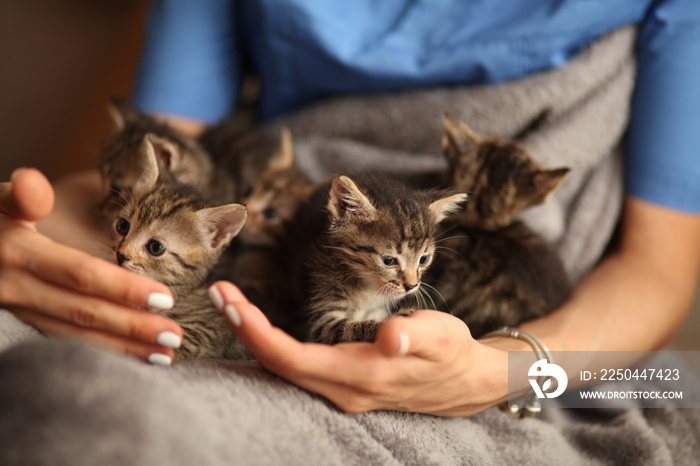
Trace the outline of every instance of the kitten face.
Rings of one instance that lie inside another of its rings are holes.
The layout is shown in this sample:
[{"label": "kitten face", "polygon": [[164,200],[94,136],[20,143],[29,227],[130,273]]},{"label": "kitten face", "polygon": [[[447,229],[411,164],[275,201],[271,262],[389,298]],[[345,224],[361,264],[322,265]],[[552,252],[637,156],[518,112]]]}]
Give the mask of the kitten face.
[{"label": "kitten face", "polygon": [[184,280],[202,281],[206,272],[213,264],[213,251],[203,249],[204,242],[193,222],[192,213],[181,212],[168,219],[147,218],[147,204],[138,205],[134,204],[125,209],[113,222],[114,254],[115,261],[124,268],[160,281],[169,285],[178,284]]},{"label": "kitten face", "polygon": [[435,227],[445,216],[457,210],[466,197],[464,193],[438,194],[411,191],[402,186],[388,190],[372,191],[369,186],[387,182],[377,179],[369,183],[362,183],[360,188],[348,177],[342,176],[333,180],[327,208],[331,217],[329,231],[330,247],[343,252],[341,259],[348,270],[393,302],[419,290],[422,275],[432,262],[435,249],[434,239]]},{"label": "kitten face", "polygon": [[241,239],[250,244],[263,245],[277,245],[285,232],[285,228],[294,218],[299,208],[309,197],[312,191],[312,186],[309,180],[295,167],[293,145],[291,133],[288,128],[283,128],[280,147],[273,156],[268,165],[253,182],[250,188],[240,201],[247,206],[248,219],[240,234]]},{"label": "kitten face", "polygon": [[116,129],[115,133],[106,143],[101,154],[100,163],[103,181],[103,200],[100,206],[104,213],[114,213],[124,201],[124,198],[138,181],[143,170],[142,162],[148,153],[156,155],[161,168],[160,175],[162,180],[173,178],[180,182],[197,187],[208,180],[213,168],[210,158],[194,139],[182,134],[169,126],[138,112],[124,102],[113,101],[110,110]]},{"label": "kitten face", "polygon": [[514,217],[526,208],[542,203],[559,184],[570,169],[564,168],[551,170],[545,169],[533,160],[527,150],[514,140],[505,140],[479,137],[466,124],[446,116],[444,122],[443,151],[449,163],[448,184],[451,188],[468,191],[471,196],[465,212],[459,216],[461,221],[488,229],[502,227],[508,225]]},{"label": "kitten face", "polygon": [[215,207],[209,206],[194,188],[171,181],[159,182],[159,166],[155,154],[149,153],[141,163],[143,171],[132,191],[125,199],[125,203],[115,215],[113,226],[113,251],[115,262],[132,271],[161,281],[169,285],[201,283],[205,279],[225,248],[242,227],[246,218],[245,206],[238,204],[231,204]]}]

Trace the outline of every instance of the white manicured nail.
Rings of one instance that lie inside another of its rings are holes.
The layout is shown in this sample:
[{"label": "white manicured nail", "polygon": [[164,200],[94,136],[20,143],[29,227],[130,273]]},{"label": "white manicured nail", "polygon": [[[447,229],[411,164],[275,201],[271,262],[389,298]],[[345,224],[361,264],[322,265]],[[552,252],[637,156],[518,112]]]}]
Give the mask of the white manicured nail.
[{"label": "white manicured nail", "polygon": [[401,332],[399,335],[399,340],[400,344],[397,356],[404,356],[408,353],[410,345],[409,342],[409,335],[405,332]]},{"label": "white manicured nail", "polygon": [[240,327],[241,325],[241,319],[236,309],[232,304],[229,304],[225,306],[224,311],[228,317],[230,321],[235,325],[233,326]]},{"label": "white manicured nail", "polygon": [[147,358],[148,362],[154,365],[165,366],[172,366],[172,359],[168,356],[164,354],[160,353],[153,353]]},{"label": "white manicured nail", "polygon": [[153,292],[148,296],[147,305],[151,307],[163,310],[168,310],[173,308],[174,304],[173,297],[165,293]]},{"label": "white manicured nail", "polygon": [[156,340],[157,344],[170,348],[176,349],[180,347],[182,343],[182,340],[180,336],[170,331],[162,331],[158,336]]},{"label": "white manicured nail", "polygon": [[209,296],[212,301],[219,310],[222,310],[224,306],[224,301],[222,296],[218,289],[217,290],[216,286],[211,286],[208,290]]},{"label": "white manicured nail", "polygon": [[18,173],[24,169],[24,167],[19,167],[12,172],[10,176],[10,181],[14,181],[14,179],[17,175]]}]

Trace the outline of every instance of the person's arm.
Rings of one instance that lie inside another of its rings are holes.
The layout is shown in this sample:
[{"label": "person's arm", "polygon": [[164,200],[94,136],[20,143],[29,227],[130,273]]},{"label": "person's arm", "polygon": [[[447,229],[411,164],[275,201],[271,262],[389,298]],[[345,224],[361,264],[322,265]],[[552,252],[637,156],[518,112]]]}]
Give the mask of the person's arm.
[{"label": "person's arm", "polygon": [[240,61],[237,25],[235,18],[235,0],[204,0],[193,2],[186,0],[163,0],[151,3],[145,39],[133,95],[133,104],[140,110],[147,113],[186,118],[211,124],[229,115],[236,106],[241,85],[242,67]]},{"label": "person's arm", "polygon": [[[331,346],[299,342],[275,327],[230,283],[219,282],[214,285],[230,308],[224,309],[234,329],[264,367],[300,386],[324,396],[345,410],[355,412],[379,409],[394,409],[448,416],[470,415],[505,400],[507,396],[507,354],[509,350],[530,351],[530,347],[522,341],[501,337],[480,341],[472,339],[466,325],[451,315],[436,311],[420,311],[408,317],[393,317],[383,324],[374,343],[354,343]],[[606,259],[576,287],[573,299],[549,316],[528,323],[520,327],[540,337],[551,350],[658,350],[682,323],[691,301],[700,260],[700,217],[669,210],[629,197],[625,205],[620,249]]]},{"label": "person's arm", "polygon": [[90,212],[97,212],[96,201],[99,197],[100,181],[97,171],[68,178],[57,188],[57,207],[52,211],[55,191],[47,179],[36,169],[17,170],[10,182],[0,183],[0,306],[7,309],[20,319],[46,333],[85,340],[121,352],[161,364],[174,357],[173,349],[182,338],[182,329],[173,321],[133,307],[149,305],[166,308],[172,306],[172,295],[167,286],[154,280],[138,275],[79,250],[54,241],[49,236],[78,239],[88,249],[99,243],[104,233],[94,227]]},{"label": "person's arm", "polygon": [[527,324],[521,327],[539,336],[554,348],[564,350],[582,349],[614,351],[635,350],[657,350],[667,344],[684,321],[694,295],[700,258],[700,216],[671,210],[629,196],[626,202],[622,222],[622,241],[619,249],[613,253],[576,287],[573,297],[557,313]]}]

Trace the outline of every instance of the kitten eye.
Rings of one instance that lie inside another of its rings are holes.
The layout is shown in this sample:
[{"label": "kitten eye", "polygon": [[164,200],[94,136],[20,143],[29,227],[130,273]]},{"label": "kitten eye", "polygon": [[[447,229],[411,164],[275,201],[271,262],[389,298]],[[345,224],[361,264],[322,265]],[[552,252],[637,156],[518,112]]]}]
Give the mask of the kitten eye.
[{"label": "kitten eye", "polygon": [[158,256],[162,255],[165,251],[166,250],[164,246],[159,242],[155,240],[151,240],[146,246],[149,253],[153,256]]},{"label": "kitten eye", "polygon": [[397,262],[396,258],[389,256],[385,256],[381,258],[384,265],[389,267],[394,266],[398,263]]},{"label": "kitten eye", "polygon": [[277,210],[273,208],[266,208],[263,212],[264,217],[269,220],[273,220],[278,218],[279,214]]},{"label": "kitten eye", "polygon": [[430,258],[430,256],[429,255],[425,255],[420,257],[419,262],[420,265],[425,265],[429,262]]},{"label": "kitten eye", "polygon": [[117,233],[123,236],[127,235],[130,229],[130,224],[127,220],[123,218],[119,218],[117,221],[115,228]]}]

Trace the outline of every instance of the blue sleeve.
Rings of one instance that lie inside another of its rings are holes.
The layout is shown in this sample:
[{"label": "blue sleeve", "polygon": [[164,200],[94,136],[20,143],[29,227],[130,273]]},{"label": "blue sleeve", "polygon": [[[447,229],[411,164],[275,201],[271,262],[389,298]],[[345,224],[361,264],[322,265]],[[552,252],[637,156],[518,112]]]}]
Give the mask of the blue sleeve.
[{"label": "blue sleeve", "polygon": [[234,17],[234,2],[227,0],[160,0],[152,3],[147,25],[146,36],[133,97],[134,105],[144,111],[165,113],[203,120],[212,123],[230,113],[235,106],[241,81],[241,71]]},{"label": "blue sleeve", "polygon": [[696,0],[656,1],[642,26],[638,43],[638,73],[627,144],[627,156],[626,181],[628,193],[639,198],[679,210],[700,213],[700,3]]}]

